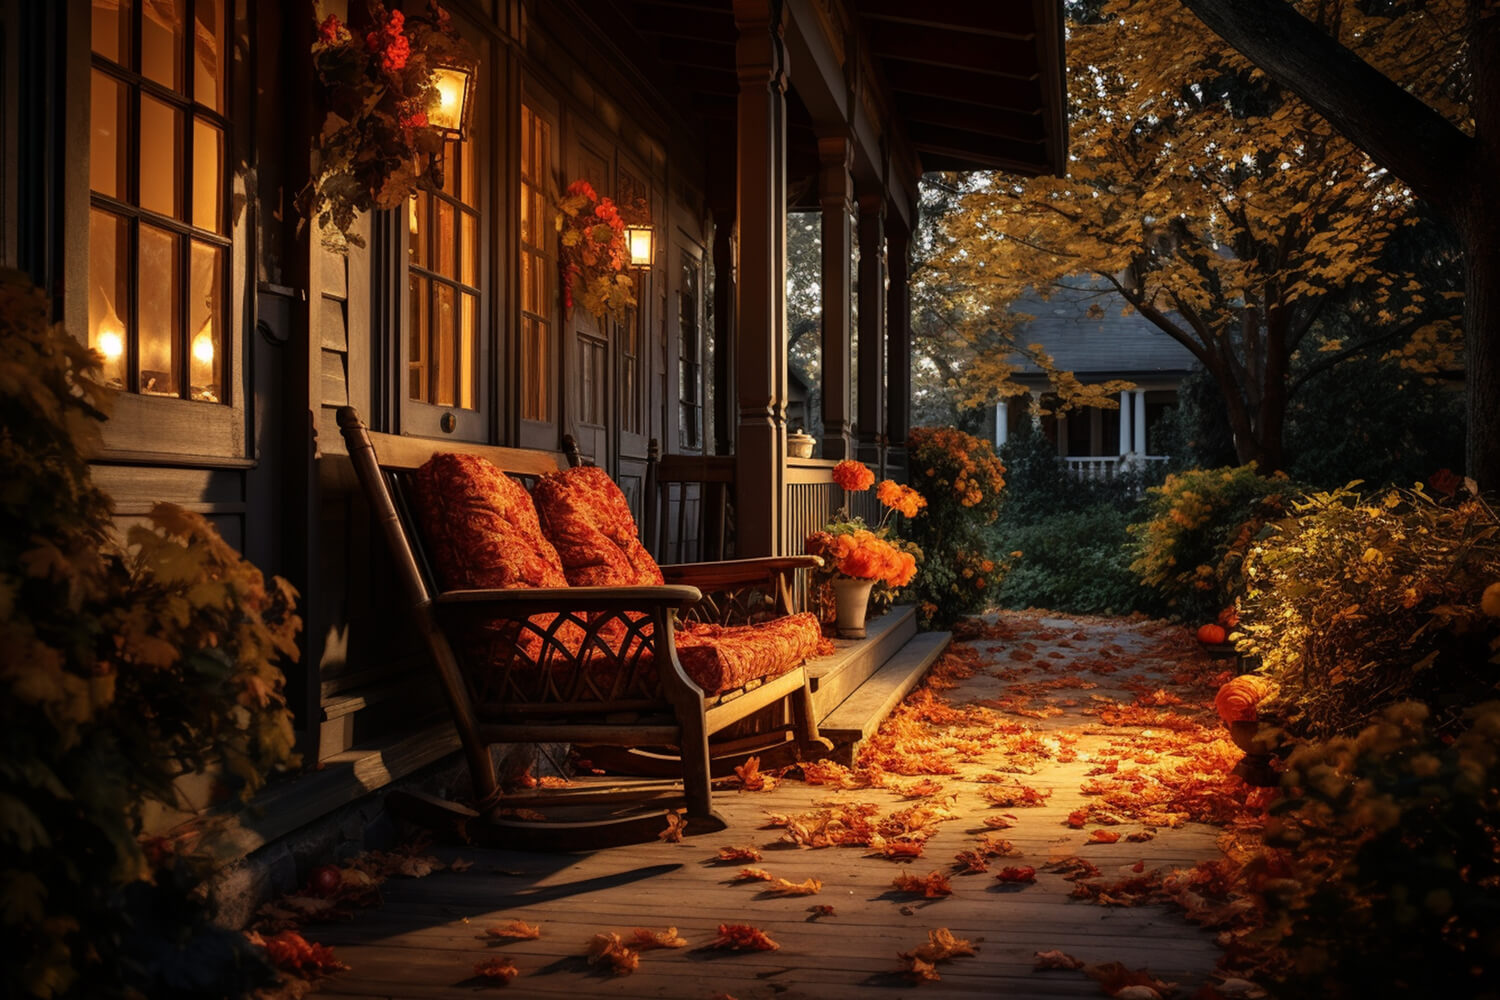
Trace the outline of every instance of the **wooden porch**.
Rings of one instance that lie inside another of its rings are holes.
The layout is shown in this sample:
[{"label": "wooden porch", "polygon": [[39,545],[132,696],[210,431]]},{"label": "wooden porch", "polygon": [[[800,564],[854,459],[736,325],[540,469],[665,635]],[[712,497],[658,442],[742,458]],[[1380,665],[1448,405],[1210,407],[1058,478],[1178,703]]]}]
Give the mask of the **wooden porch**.
[{"label": "wooden porch", "polygon": [[[306,927],[308,938],[330,946],[349,969],[319,983],[317,997],[404,998],[467,996],[492,984],[474,975],[475,964],[490,958],[509,958],[520,971],[508,992],[518,996],[808,998],[920,996],[1095,997],[1100,986],[1080,971],[1035,971],[1035,952],[1059,949],[1089,964],[1117,961],[1192,991],[1208,979],[1219,953],[1212,934],[1157,906],[1104,907],[1069,897],[1076,884],[1048,867],[1048,861],[1079,854],[1097,865],[1107,880],[1138,870],[1184,868],[1219,855],[1214,827],[1193,824],[1161,831],[1146,843],[1087,844],[1088,832],[1065,823],[1069,812],[1094,802],[1079,791],[1091,769],[1122,740],[1149,747],[1153,734],[1138,728],[1103,729],[1070,692],[1053,689],[1045,697],[1065,713],[1026,724],[1044,738],[1076,739],[1076,760],[1045,760],[1036,771],[1011,776],[1051,796],[1041,807],[1002,809],[984,800],[982,776],[1015,763],[987,755],[940,779],[956,819],[941,823],[918,859],[902,864],[854,847],[798,849],[767,823],[768,813],[801,813],[827,801],[875,804],[883,815],[913,805],[917,793],[898,791],[917,779],[895,779],[895,788],[840,789],[788,779],[774,789],[716,796],[732,827],[721,834],[569,855],[455,848],[433,850],[443,860],[464,859],[473,867],[416,880],[394,879],[382,886],[383,904],[347,923]],[[1026,665],[1008,658],[1015,645],[976,641],[984,669],[942,695],[955,706],[1002,698],[1016,679],[1056,677],[1074,661],[1110,659],[1120,670],[1082,671],[1094,698],[1129,700],[1131,682],[1161,685],[1183,664],[1159,657],[1160,641],[1143,623],[1037,621],[1049,634]],[[595,934],[671,927],[689,943],[683,948],[645,951],[635,972],[618,978],[586,962],[586,944]],[[894,889],[895,875],[953,871],[952,858],[987,833],[1009,839],[1017,856],[991,859],[991,873],[951,876],[953,895],[930,900]],[[977,954],[938,963],[941,980],[917,985],[898,973],[897,953],[915,948],[939,927],[973,943]],[[773,952],[733,952],[706,948],[722,923],[751,923],[781,946]],[[821,891],[811,896],[777,896],[763,882],[735,880],[751,864],[792,883],[820,879]],[[540,926],[540,938],[522,941],[487,939],[486,928],[513,919]],[[1036,883],[1003,884],[992,873],[1009,864],[1035,867]],[[759,862],[720,862],[719,847],[754,846],[764,853]],[[1014,828],[995,835],[982,821],[1004,811],[1016,815]],[[833,915],[814,915],[810,906],[832,905]]]}]

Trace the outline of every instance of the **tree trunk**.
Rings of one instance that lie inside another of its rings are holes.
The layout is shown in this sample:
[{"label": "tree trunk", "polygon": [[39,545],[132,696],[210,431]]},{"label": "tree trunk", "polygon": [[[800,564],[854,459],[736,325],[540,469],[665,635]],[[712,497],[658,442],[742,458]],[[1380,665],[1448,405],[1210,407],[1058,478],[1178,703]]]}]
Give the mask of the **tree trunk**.
[{"label": "tree trunk", "polygon": [[1466,411],[1468,419],[1466,457],[1466,470],[1485,490],[1500,489],[1500,203],[1480,189],[1458,227],[1464,250],[1465,283],[1464,344],[1466,359]]}]

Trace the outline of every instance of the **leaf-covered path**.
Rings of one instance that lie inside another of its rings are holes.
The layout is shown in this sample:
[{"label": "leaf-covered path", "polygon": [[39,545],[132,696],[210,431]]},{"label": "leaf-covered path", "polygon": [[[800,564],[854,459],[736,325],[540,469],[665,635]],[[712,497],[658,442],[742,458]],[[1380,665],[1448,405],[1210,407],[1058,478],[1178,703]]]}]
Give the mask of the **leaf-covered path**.
[{"label": "leaf-covered path", "polygon": [[[512,963],[517,973],[504,992],[517,996],[712,998],[1097,997],[1130,984],[1175,983],[1183,996],[1210,982],[1220,952],[1213,933],[1184,918],[1183,906],[1212,927],[1216,911],[1234,907],[1216,896],[1217,843],[1252,792],[1228,772],[1240,755],[1223,735],[1210,701],[1229,661],[1209,661],[1182,627],[1119,619],[1065,619],[1033,613],[1004,613],[966,624],[951,649],[849,770],[834,766],[749,780],[716,797],[733,826],[720,834],[564,856],[488,850],[433,850],[438,857],[473,862],[467,870],[385,882],[382,905],[346,923],[307,925],[305,935],[332,948],[348,969],[318,983],[319,997],[460,997],[500,989],[500,982],[476,975],[476,966],[493,958]],[[628,946],[636,928],[662,931],[674,926],[686,946],[640,951],[633,972],[613,976],[610,963],[586,958],[593,935],[618,933]],[[780,945],[768,951],[712,949],[722,924],[750,924]],[[940,928],[969,944],[970,955],[918,950]],[[539,937],[518,940],[486,934],[515,918],[536,926]],[[1078,960],[1085,969],[1038,969],[1038,953],[1055,951]],[[760,859],[720,860],[719,850],[752,848]],[[1179,905],[1125,905],[1146,893]],[[906,892],[892,882],[911,875]]]}]

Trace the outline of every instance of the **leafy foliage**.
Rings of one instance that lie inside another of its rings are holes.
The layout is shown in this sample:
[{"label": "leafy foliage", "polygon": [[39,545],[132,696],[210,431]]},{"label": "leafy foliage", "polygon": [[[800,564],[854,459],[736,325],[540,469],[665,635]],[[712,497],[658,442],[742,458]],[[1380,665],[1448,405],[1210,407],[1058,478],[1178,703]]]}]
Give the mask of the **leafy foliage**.
[{"label": "leafy foliage", "polygon": [[1500,702],[1488,701],[1469,710],[1461,735],[1441,738],[1429,724],[1426,706],[1409,702],[1394,705],[1356,735],[1308,745],[1292,753],[1284,778],[1285,796],[1272,808],[1265,835],[1281,877],[1263,882],[1264,925],[1254,937],[1283,957],[1278,995],[1341,998],[1402,995],[1472,997],[1492,995],[1500,952],[1500,826]]},{"label": "leafy foliage", "polygon": [[1097,505],[1080,510],[1064,510],[1027,525],[1006,530],[1002,542],[1017,551],[997,593],[998,605],[1013,608],[1036,607],[1071,613],[1100,613],[1123,614],[1145,609],[1152,597],[1131,571],[1128,528],[1130,516],[1109,505]]},{"label": "leafy foliage", "polygon": [[636,306],[635,280],[628,271],[629,253],[626,241],[625,220],[615,203],[608,197],[601,198],[586,180],[576,180],[569,184],[559,203],[555,224],[559,232],[560,262],[563,269],[562,287],[567,310],[571,311],[575,301],[596,318],[610,317],[617,322],[625,322],[628,311]]},{"label": "leafy foliage", "polygon": [[909,528],[910,539],[924,554],[916,578],[904,593],[917,604],[924,624],[943,629],[961,617],[989,606],[1005,569],[994,548],[994,538],[985,528],[997,519],[1005,484],[1004,469],[989,442],[952,428],[913,428],[908,441],[912,485],[928,500],[924,515],[911,521]]},{"label": "leafy foliage", "polygon": [[1494,665],[1500,662],[1500,621],[1486,614],[1481,604],[1484,589],[1500,579],[1500,520],[1475,496],[1439,504],[1420,491],[1391,491],[1367,497],[1343,488],[1293,503],[1294,517],[1278,522],[1245,558],[1246,595],[1242,605],[1241,650],[1259,656],[1264,672],[1279,683],[1291,726],[1309,735],[1326,736],[1357,729],[1384,704],[1402,697],[1421,697],[1447,717],[1494,689]]},{"label": "leafy foliage", "polygon": [[97,441],[108,393],[89,377],[99,358],[47,321],[47,302],[22,276],[8,271],[0,276],[0,480],[0,799],[0,880],[6,884],[0,922],[8,940],[3,992],[8,996],[193,996],[244,991],[264,977],[264,964],[247,952],[243,937],[210,927],[205,906],[192,892],[196,874],[193,859],[161,841],[137,842],[147,802],[177,805],[174,782],[180,775],[223,763],[222,792],[248,797],[272,770],[292,761],[292,732],[275,661],[296,658],[294,592],[282,580],[267,583],[196,515],[163,505],[130,531],[128,549],[115,536],[109,498],[91,482],[86,458]]},{"label": "leafy foliage", "polygon": [[1157,591],[1172,614],[1185,619],[1210,618],[1231,603],[1242,587],[1241,563],[1248,548],[1267,523],[1285,515],[1296,487],[1283,476],[1261,477],[1251,465],[1236,468],[1198,469],[1170,474],[1161,486],[1148,489],[1144,520],[1128,528],[1134,539],[1131,568],[1146,586]]}]

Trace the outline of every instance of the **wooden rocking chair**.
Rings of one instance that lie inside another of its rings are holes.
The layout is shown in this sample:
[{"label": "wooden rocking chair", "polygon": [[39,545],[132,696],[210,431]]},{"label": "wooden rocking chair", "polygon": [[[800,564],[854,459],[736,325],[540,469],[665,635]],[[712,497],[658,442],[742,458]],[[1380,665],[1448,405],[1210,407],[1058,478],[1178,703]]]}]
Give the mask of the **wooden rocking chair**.
[{"label": "wooden rocking chair", "polygon": [[[634,772],[680,777],[688,834],[723,829],[725,820],[711,808],[710,776],[759,749],[770,762],[825,755],[832,745],[818,736],[805,669],[807,615],[787,616],[792,573],[818,564],[816,557],[800,556],[660,568],[664,584],[641,586],[497,586],[442,588],[434,571],[432,540],[418,527],[423,521],[424,466],[492,477],[487,481],[513,491],[515,481],[565,480],[569,463],[558,453],[386,435],[368,431],[353,407],[341,407],[337,416],[355,472],[391,552],[417,627],[432,655],[472,777],[475,810],[443,804],[470,836],[496,837],[509,846],[569,849],[653,838],[665,827],[660,804],[647,813],[614,810],[619,803],[651,802],[662,786],[616,787],[578,793],[552,789],[519,796],[502,793],[489,749],[492,744],[565,743],[585,747],[598,767],[613,747]],[[743,642],[746,655],[695,679],[683,664],[713,657]],[[551,818],[581,804],[606,807],[608,816],[560,821]],[[753,718],[762,723],[779,709],[769,730],[746,737],[737,725]],[[537,520],[528,497],[525,510],[507,511],[502,519]],[[467,494],[462,502],[486,518],[494,512]],[[802,649],[793,662],[771,662],[788,648]]]}]

